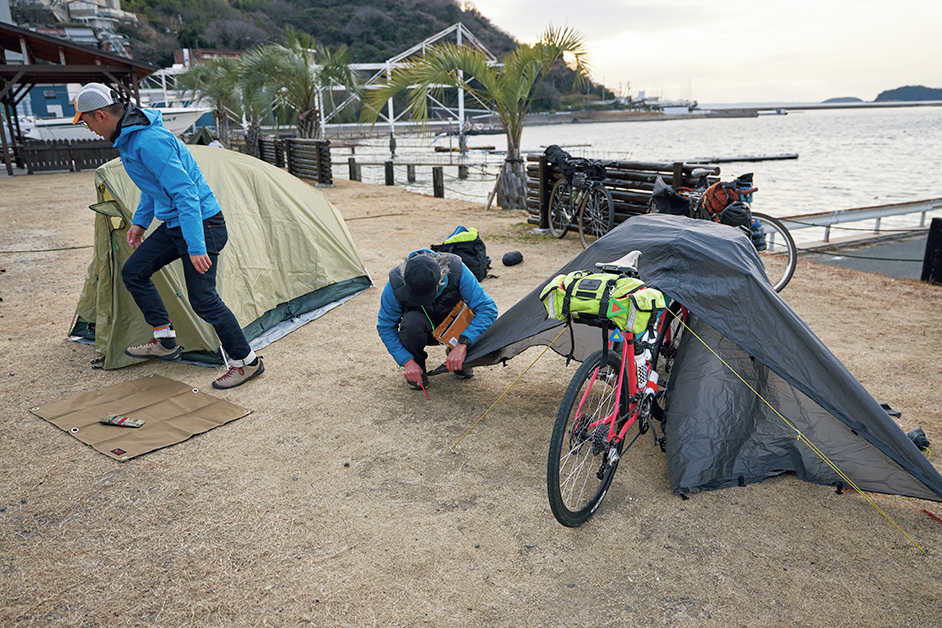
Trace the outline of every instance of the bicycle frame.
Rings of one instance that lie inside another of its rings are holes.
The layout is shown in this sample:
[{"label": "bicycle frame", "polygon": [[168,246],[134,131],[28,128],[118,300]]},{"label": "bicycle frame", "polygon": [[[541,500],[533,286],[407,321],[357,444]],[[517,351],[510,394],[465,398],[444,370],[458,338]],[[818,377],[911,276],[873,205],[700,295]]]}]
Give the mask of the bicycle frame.
[{"label": "bicycle frame", "polygon": [[[635,339],[631,333],[622,341],[621,360],[615,394],[614,412],[591,423],[586,427],[591,430],[604,423],[609,425],[608,443],[609,447],[618,447],[623,442],[628,429],[637,423],[642,406],[642,399],[638,394],[644,391],[638,385],[633,348]],[[598,377],[601,365],[594,370],[589,384],[579,403],[578,409],[580,413]],[[638,398],[633,405],[623,406],[622,394],[625,389],[626,377],[625,377],[629,356],[633,376],[627,379],[627,400]],[[649,377],[652,365],[651,361],[646,361],[645,381]],[[608,339],[608,349],[612,350],[615,343]],[[625,419],[616,434],[615,430],[621,419]],[[630,355],[627,348],[632,347]],[[619,412],[624,408],[626,412]]]},{"label": "bicycle frame", "polygon": [[[644,387],[639,386],[639,382],[633,348],[635,339],[633,334],[625,334],[621,351],[621,364],[615,389],[615,410],[610,414],[587,425],[586,428],[591,430],[600,425],[609,424],[608,444],[611,447],[619,447],[624,440],[628,430],[641,418],[645,407],[645,393],[650,387],[652,396],[658,392],[657,380],[651,381],[652,372],[655,367],[657,356],[665,342],[670,346],[673,340],[670,336],[670,317],[680,318],[683,324],[686,319],[686,308],[680,307],[682,312],[674,312],[668,307],[658,317],[656,337],[651,359],[645,360]],[[581,413],[583,406],[588,398],[603,365],[599,365],[594,372],[578,406],[578,412]],[[623,413],[622,395],[627,386],[627,402]],[[628,368],[629,357],[633,376],[626,379],[625,375]],[[615,342],[607,339],[608,350],[612,350]],[[621,420],[624,420],[616,434],[615,430]],[[632,346],[632,352],[627,350]],[[631,399],[637,400],[632,404]]]}]

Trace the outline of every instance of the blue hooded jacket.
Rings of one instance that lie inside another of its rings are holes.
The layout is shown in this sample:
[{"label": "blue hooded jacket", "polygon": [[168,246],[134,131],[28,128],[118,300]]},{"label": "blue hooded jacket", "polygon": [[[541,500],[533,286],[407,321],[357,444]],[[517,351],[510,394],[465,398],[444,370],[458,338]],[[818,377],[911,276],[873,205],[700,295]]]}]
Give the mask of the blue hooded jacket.
[{"label": "blue hooded jacket", "polygon": [[[474,314],[473,320],[463,333],[471,343],[475,342],[482,333],[497,319],[498,311],[495,302],[486,292],[468,267],[462,263],[462,275],[458,278],[448,276],[445,284],[439,290],[439,295],[449,283],[457,278],[461,297]],[[413,357],[403,345],[399,337],[399,326],[405,309],[396,297],[391,285],[387,283],[381,296],[377,327],[380,338],[398,365],[402,366]],[[409,253],[408,258],[421,253],[436,256],[440,254],[428,249],[420,249]]]},{"label": "blue hooded jacket", "polygon": [[147,230],[154,218],[165,222],[171,228],[180,227],[190,255],[202,255],[206,253],[203,231],[203,221],[221,211],[221,207],[188,148],[162,124],[162,115],[158,110],[131,107],[123,118],[121,127],[113,144],[119,151],[126,172],[141,192],[140,202],[134,214],[133,223]]}]

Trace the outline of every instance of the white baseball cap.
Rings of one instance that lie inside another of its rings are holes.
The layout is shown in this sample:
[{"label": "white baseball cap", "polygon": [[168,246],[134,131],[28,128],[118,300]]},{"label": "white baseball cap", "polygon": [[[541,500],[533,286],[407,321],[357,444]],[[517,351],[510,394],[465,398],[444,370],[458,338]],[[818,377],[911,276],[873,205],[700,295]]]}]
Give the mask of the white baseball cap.
[{"label": "white baseball cap", "polygon": [[97,110],[118,102],[118,96],[116,92],[106,85],[99,83],[88,83],[81,88],[76,97],[74,102],[76,113],[73,119],[73,124],[77,124],[81,115],[86,112]]}]

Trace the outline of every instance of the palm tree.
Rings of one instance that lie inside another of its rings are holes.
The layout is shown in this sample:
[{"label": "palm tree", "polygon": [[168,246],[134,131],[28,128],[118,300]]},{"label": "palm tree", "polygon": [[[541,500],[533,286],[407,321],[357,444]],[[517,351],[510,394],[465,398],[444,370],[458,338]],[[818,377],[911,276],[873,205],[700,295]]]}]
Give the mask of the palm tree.
[{"label": "palm tree", "polygon": [[238,87],[239,73],[239,60],[227,57],[217,57],[212,59],[193,63],[187,71],[178,78],[178,86],[187,91],[193,91],[197,100],[206,99],[212,104],[218,139],[226,146],[230,146],[231,134],[229,121],[231,115],[240,120],[242,105]]},{"label": "palm tree", "polygon": [[255,49],[240,57],[238,85],[241,90],[241,97],[246,125],[246,153],[260,158],[259,141],[262,135],[261,128],[263,123],[271,123],[274,119],[273,108],[277,98],[278,86],[272,80],[273,68],[278,67],[281,62],[281,52],[274,46],[263,46]]},{"label": "palm tree", "polygon": [[536,44],[520,46],[506,57],[500,66],[490,64],[485,54],[478,49],[450,44],[443,44],[432,47],[419,60],[394,69],[384,85],[369,92],[361,112],[361,122],[375,125],[381,109],[388,99],[400,91],[407,90],[413,119],[425,123],[429,120],[428,96],[440,97],[444,86],[462,88],[480,101],[488,104],[496,111],[507,138],[507,156],[502,167],[497,193],[498,204],[505,209],[524,209],[526,200],[525,165],[520,156],[520,144],[524,119],[536,94],[555,61],[562,58],[575,66],[577,84],[588,75],[587,54],[584,38],[572,29],[555,29],[550,25]]},{"label": "palm tree", "polygon": [[267,59],[269,66],[261,70],[269,85],[278,85],[277,97],[282,107],[293,111],[297,134],[301,138],[314,138],[320,134],[320,111],[324,105],[323,92],[328,91],[328,105],[333,108],[332,87],[343,86],[349,91],[358,92],[360,83],[350,67],[352,57],[345,45],[336,51],[317,44],[310,35],[288,27],[286,31],[286,46],[270,46],[272,55]]}]

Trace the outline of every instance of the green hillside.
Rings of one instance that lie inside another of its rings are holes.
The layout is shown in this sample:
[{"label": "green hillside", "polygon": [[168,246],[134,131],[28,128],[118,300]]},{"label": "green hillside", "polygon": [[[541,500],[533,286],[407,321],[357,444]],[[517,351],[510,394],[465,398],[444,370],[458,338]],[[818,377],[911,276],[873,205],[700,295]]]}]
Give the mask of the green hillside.
[{"label": "green hillside", "polygon": [[[123,0],[122,9],[146,18],[149,22],[121,30],[131,41],[131,50],[135,59],[160,67],[171,66],[173,50],[181,48],[199,48],[245,50],[261,44],[283,42],[287,26],[312,34],[318,43],[334,49],[344,45],[351,51],[354,63],[376,63],[385,61],[458,22],[463,23],[480,42],[498,58],[502,58],[516,47],[518,42],[492,24],[471,5],[453,0],[358,0],[355,5],[343,0]],[[614,94],[598,85],[583,86],[579,95],[572,94],[575,73],[560,62],[542,86],[531,110],[536,111],[555,110],[588,100],[611,98]]]},{"label": "green hillside", "polygon": [[356,63],[381,62],[458,22],[463,22],[484,45],[500,58],[515,46],[514,39],[494,26],[472,6],[457,3],[453,0],[359,0],[355,3],[344,0],[165,0],[124,0],[122,9],[144,16],[150,21],[149,27],[128,29],[135,58],[159,66],[171,64],[173,48],[211,48],[244,50],[258,44],[282,41],[285,29],[288,25],[313,35],[318,43],[334,48],[345,45],[351,50]]}]

